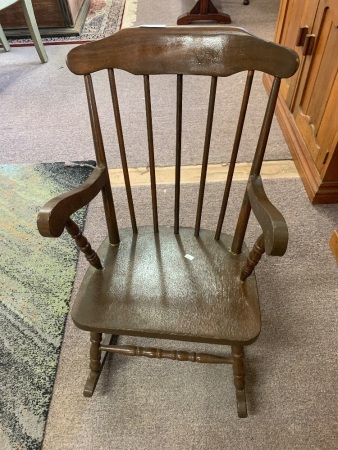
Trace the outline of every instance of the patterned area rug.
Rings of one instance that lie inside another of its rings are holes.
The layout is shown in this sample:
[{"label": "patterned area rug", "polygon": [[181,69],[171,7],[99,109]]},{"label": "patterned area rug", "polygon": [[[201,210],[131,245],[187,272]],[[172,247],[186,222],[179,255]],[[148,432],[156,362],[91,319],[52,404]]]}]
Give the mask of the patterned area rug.
[{"label": "patterned area rug", "polygon": [[[92,0],[86,20],[80,36],[64,37],[54,37],[42,38],[43,42],[48,45],[49,44],[86,42],[103,38],[111,35],[120,29],[123,21],[123,27],[132,26],[135,19],[137,0]],[[32,41],[29,39],[9,39],[10,44],[14,46],[33,45]]]},{"label": "patterned area rug", "polygon": [[[36,217],[38,209],[49,199],[78,185],[88,177],[94,166],[94,161],[78,163],[50,163],[30,165],[0,165],[0,237],[1,247],[0,270],[0,415],[0,449],[39,449],[41,445],[56,372],[66,316],[76,271],[78,252],[71,238],[66,234],[58,239],[47,239],[40,236],[36,226]],[[86,212],[83,208],[74,219],[83,229]]]}]

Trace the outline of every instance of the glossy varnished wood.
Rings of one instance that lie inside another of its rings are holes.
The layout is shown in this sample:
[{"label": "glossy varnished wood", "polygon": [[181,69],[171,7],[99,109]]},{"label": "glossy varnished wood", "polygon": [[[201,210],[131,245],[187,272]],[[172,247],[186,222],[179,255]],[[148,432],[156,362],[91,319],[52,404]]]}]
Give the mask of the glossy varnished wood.
[{"label": "glossy varnished wood", "polygon": [[288,242],[288,229],[284,218],[278,210],[269,200],[264,190],[263,183],[260,176],[250,176],[247,189],[249,201],[255,215],[263,230],[264,244],[265,251],[268,255],[283,256],[286,250]]},{"label": "glossy varnished wood", "polygon": [[59,237],[63,232],[66,226],[67,221],[72,214],[86,205],[97,196],[106,184],[109,179],[107,168],[96,167],[86,181],[80,186],[47,202],[39,211],[37,223],[40,234],[47,237]]},{"label": "glossy varnished wood", "polygon": [[221,209],[215,235],[215,239],[218,240],[220,236],[222,229],[226,210],[229,198],[231,186],[235,170],[238,152],[242,134],[244,124],[246,116],[247,108],[250,96],[252,84],[254,73],[251,69],[248,73],[245,87],[242,102],[239,118],[234,141],[233,148],[230,161],[229,166],[223,197]]},{"label": "glossy varnished wood", "polygon": [[183,362],[192,362],[212,364],[233,364],[233,358],[210,354],[205,353],[191,352],[179,350],[172,350],[149,347],[145,347],[126,345],[100,345],[99,350],[127,356],[140,356],[148,358],[167,359]]},{"label": "glossy varnished wood", "polygon": [[86,381],[83,393],[84,397],[91,397],[94,392],[102,370],[106,361],[108,354],[108,352],[102,350],[102,347],[107,345],[116,344],[118,340],[118,336],[114,335],[107,335],[106,334],[104,338],[102,333],[98,333],[92,332],[90,335],[90,361],[89,365],[90,371]]},{"label": "glossy varnished wood", "polygon": [[[103,365],[102,354],[108,352],[152,358],[166,358],[182,361],[232,364],[239,417],[246,417],[247,411],[245,394],[244,347],[257,339],[261,325],[256,280],[254,270],[263,254],[282,256],[287,247],[287,229],[283,217],[267,198],[260,175],[281,79],[292,75],[299,65],[296,53],[273,43],[261,40],[237,27],[210,27],[127,28],[106,39],[77,47],[69,52],[67,62],[71,71],[84,77],[97,166],[89,180],[77,189],[51,201],[41,209],[38,221],[39,231],[45,236],[59,236],[66,227],[91,264],[79,289],[72,312],[73,320],[78,327],[91,332],[90,372],[85,389],[85,396],[92,395]],[[247,72],[239,118],[216,232],[200,229],[209,161],[218,79],[243,71]],[[114,69],[121,69],[144,77],[145,125],[147,131],[149,163],[148,176],[151,185],[153,226],[137,228],[132,193],[130,171],[128,167]],[[183,90],[185,75],[209,76],[211,82],[202,159],[200,169],[197,205],[191,205],[196,211],[195,228],[180,228],[180,205],[181,163],[183,150],[182,140],[184,119]],[[177,78],[176,99],[176,152],[174,160],[175,200],[172,210],[172,227],[162,227],[159,222],[156,187],[160,172],[156,167],[156,154],[152,115],[151,75],[175,74]],[[263,121],[253,148],[254,157],[248,175],[248,181],[233,238],[223,233],[223,222],[231,188],[255,70],[266,72],[274,77]],[[116,128],[132,228],[119,230],[91,73],[108,69]],[[102,333],[231,345],[231,357],[139,346],[102,344]],[[91,201],[101,190],[109,234],[96,254],[69,216],[78,209]],[[243,241],[251,211],[262,228],[250,253]]]},{"label": "glossy varnished wood", "polygon": [[87,260],[91,265],[97,269],[102,269],[102,265],[100,260],[96,252],[92,249],[91,245],[87,239],[82,233],[78,226],[72,219],[68,219],[66,224],[66,228],[68,232],[74,240],[76,244],[79,249],[85,256]]},{"label": "glossy varnished wood", "polygon": [[215,76],[227,76],[241,71],[252,70],[258,70],[279,77],[289,77],[295,72],[298,66],[298,58],[293,51],[285,47],[258,38],[239,28],[214,26],[216,27],[181,27],[124,29],[110,37],[103,40],[79,46],[69,52],[67,59],[67,65],[73,73],[83,75],[109,68],[118,68],[134,74],[189,74]]},{"label": "glossy varnished wood", "polygon": [[[154,236],[153,227],[140,227],[138,235],[134,235],[129,229],[120,230],[121,240],[120,245],[112,247],[107,240],[102,245],[98,252],[104,268],[99,271],[89,267],[81,286],[72,311],[72,317],[77,326],[85,330],[102,332],[121,335],[126,334],[224,344],[239,344],[246,345],[255,340],[260,333],[260,316],[255,277],[249,277],[244,285],[239,279],[240,270],[246,260],[246,254],[234,255],[230,252],[231,237],[222,235],[219,241],[215,241],[213,231],[200,230],[199,238],[195,238],[190,228],[180,228],[180,235],[175,235],[172,227],[160,227],[159,234]],[[184,257],[187,253],[195,258],[191,261]]]}]

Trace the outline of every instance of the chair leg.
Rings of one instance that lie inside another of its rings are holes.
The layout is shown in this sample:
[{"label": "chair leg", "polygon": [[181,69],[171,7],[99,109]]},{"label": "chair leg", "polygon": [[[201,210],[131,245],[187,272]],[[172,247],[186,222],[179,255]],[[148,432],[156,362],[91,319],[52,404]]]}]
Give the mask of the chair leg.
[{"label": "chair leg", "polygon": [[101,355],[100,346],[102,338],[102,333],[91,332],[90,335],[91,346],[90,349],[90,372],[86,382],[83,394],[86,397],[91,397],[93,394],[101,372],[102,368],[101,359]]},{"label": "chair leg", "polygon": [[[94,392],[102,370],[109,352],[99,350],[100,349],[102,338],[102,333],[91,332],[90,335],[91,346],[90,349],[90,372],[86,381],[85,387],[83,393],[84,397],[92,397]],[[118,335],[105,335],[104,343],[109,345],[116,344],[118,339]]]},{"label": "chair leg", "polygon": [[41,62],[45,63],[49,60],[45,50],[36,21],[34,12],[31,0],[21,0],[22,5],[26,21],[33,41],[41,61]]},{"label": "chair leg", "polygon": [[3,46],[3,47],[6,52],[10,51],[10,47],[6,37],[0,23],[0,41]]},{"label": "chair leg", "polygon": [[233,368],[234,382],[236,390],[237,407],[238,415],[241,419],[247,417],[247,411],[245,391],[245,374],[243,356],[244,358],[244,350],[243,346],[235,345],[231,347],[233,362]]}]

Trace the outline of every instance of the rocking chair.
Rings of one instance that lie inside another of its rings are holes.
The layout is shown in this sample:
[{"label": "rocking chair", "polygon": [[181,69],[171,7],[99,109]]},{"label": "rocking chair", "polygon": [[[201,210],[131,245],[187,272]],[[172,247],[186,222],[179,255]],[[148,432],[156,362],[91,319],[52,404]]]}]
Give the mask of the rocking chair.
[{"label": "rocking chair", "polygon": [[[279,45],[259,39],[239,28],[218,26],[214,27],[180,27],[123,29],[110,37],[72,49],[68,54],[67,65],[74,74],[84,76],[97,164],[90,178],[76,189],[49,201],[41,210],[38,217],[38,229],[44,237],[59,237],[66,229],[90,263],[72,309],[72,318],[79,328],[90,332],[90,371],[84,392],[85,397],[92,395],[102,370],[106,354],[112,352],[122,355],[232,365],[239,417],[247,417],[243,355],[245,347],[257,340],[261,327],[260,310],[254,269],[263,254],[282,257],[287,247],[288,233],[284,218],[266,196],[260,173],[281,79],[292,76],[299,66],[296,52]],[[228,77],[242,71],[247,72],[246,83],[216,232],[200,228],[218,77]],[[152,225],[141,227],[137,225],[123,133],[115,73],[117,69],[143,77],[151,186]],[[198,202],[194,229],[180,226],[180,189],[182,137],[183,82],[185,75],[210,77],[211,82],[201,174],[198,190]],[[172,74],[177,80],[175,183],[175,198],[172,227],[160,226],[158,215],[150,76]],[[224,215],[226,210],[255,70],[271,74],[274,79],[258,140],[234,236],[222,233]],[[91,74],[107,69],[132,228],[118,229],[117,220]],[[108,235],[96,253],[71,217],[77,210],[90,203],[101,191],[103,199]],[[231,354],[226,356],[126,345],[120,345],[114,336],[121,335],[186,341],[230,346]],[[250,253],[244,239],[251,210],[263,229]],[[102,343],[103,334],[113,336],[109,343]],[[195,257],[190,261],[184,257],[189,253]]]}]

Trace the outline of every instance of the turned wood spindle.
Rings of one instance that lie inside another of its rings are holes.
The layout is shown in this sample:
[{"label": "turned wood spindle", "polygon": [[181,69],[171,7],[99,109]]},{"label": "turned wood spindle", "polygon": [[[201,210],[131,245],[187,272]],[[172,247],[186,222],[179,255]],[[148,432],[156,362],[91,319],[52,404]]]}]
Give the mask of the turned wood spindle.
[{"label": "turned wood spindle", "polygon": [[101,269],[103,268],[100,260],[98,256],[91,246],[86,237],[83,235],[78,226],[72,219],[68,219],[66,224],[66,228],[68,232],[75,241],[76,244],[79,249],[85,256],[87,260],[91,265],[97,269]]},{"label": "turned wood spindle", "polygon": [[99,372],[101,369],[101,356],[100,345],[102,338],[102,334],[100,333],[91,332],[90,335],[91,346],[90,349],[90,370],[94,372]]},{"label": "turned wood spindle", "polygon": [[150,358],[164,358],[179,361],[187,361],[201,363],[226,364],[232,364],[233,361],[232,357],[226,357],[212,354],[191,352],[179,350],[169,350],[157,348],[145,348],[137,346],[126,345],[122,346],[113,345],[101,345],[99,350],[120,354],[127,356],[140,356]]},{"label": "turned wood spindle", "polygon": [[245,281],[252,273],[254,269],[260,260],[262,256],[265,251],[264,237],[263,234],[259,236],[247,258],[247,260],[241,271],[240,278],[241,281]]}]

